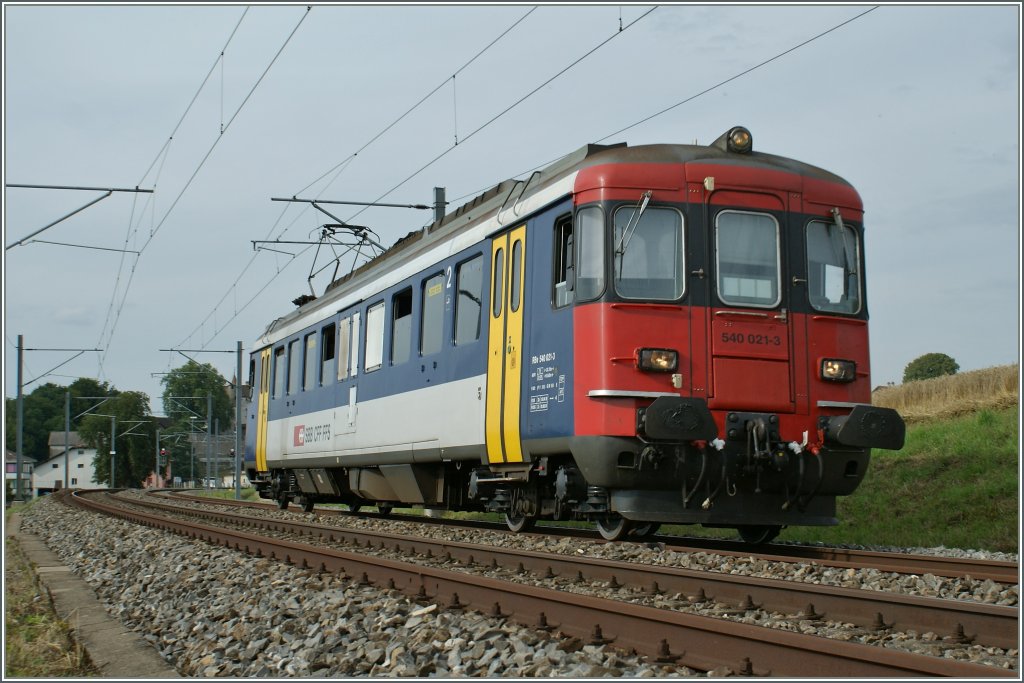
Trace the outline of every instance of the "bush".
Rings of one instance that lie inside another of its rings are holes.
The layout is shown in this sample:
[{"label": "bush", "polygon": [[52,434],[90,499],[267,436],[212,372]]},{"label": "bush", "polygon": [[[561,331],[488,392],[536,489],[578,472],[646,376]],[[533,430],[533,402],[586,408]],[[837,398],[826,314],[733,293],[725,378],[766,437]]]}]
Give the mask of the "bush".
[{"label": "bush", "polygon": [[947,375],[953,375],[958,372],[959,366],[953,358],[943,353],[928,353],[910,362],[904,370],[903,383],[933,378]]}]

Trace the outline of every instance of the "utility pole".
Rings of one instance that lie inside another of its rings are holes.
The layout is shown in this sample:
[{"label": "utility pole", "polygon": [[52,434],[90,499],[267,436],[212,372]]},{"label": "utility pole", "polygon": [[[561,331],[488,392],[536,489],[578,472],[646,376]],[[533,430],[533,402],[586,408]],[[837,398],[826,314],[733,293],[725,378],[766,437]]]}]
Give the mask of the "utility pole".
[{"label": "utility pole", "polygon": [[161,430],[160,427],[156,427],[155,452],[154,484],[154,488],[156,488],[160,477],[160,434]]},{"label": "utility pole", "polygon": [[16,484],[15,501],[23,502],[22,466],[23,448],[23,428],[24,416],[23,393],[23,335],[19,334],[17,345],[17,360],[18,364],[17,371],[17,401],[16,456]]},{"label": "utility pole", "polygon": [[111,463],[110,467],[111,475],[111,489],[115,488],[115,463],[116,449],[115,445],[116,433],[116,417],[111,415],[111,438],[110,451]]},{"label": "utility pole", "polygon": [[207,398],[207,451],[206,474],[206,480],[204,488],[209,490],[210,484],[210,470],[211,466],[213,422],[212,417],[212,393],[208,393]]},{"label": "utility pole", "polygon": [[236,358],[237,363],[235,389],[236,415],[235,423],[234,478],[235,500],[240,500],[241,496],[241,487],[240,483],[242,450],[241,442],[242,410],[241,406],[242,402],[242,381],[241,377],[243,360],[242,355],[243,349],[241,341],[237,341]]},{"label": "utility pole", "polygon": [[64,488],[70,488],[69,450],[70,416],[70,401],[71,403],[70,391],[65,391],[65,436],[64,463],[65,475]]}]

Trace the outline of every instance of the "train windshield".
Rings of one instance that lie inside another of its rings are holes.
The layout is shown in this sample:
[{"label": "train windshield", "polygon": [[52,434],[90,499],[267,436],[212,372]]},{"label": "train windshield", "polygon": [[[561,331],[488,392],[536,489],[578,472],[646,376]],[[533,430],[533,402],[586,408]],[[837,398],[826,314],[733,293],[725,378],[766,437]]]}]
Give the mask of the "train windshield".
[{"label": "train windshield", "polygon": [[860,282],[857,265],[860,258],[860,246],[857,232],[849,226],[832,222],[814,221],[807,226],[807,250],[808,292],[811,306],[819,311],[852,314],[859,312],[861,305]]},{"label": "train windshield", "polygon": [[618,245],[614,257],[614,280],[616,292],[622,298],[674,300],[682,296],[684,287],[684,268],[683,225],[681,213],[673,209],[661,208],[647,208],[639,214],[634,206],[622,206],[614,213],[614,244]]},{"label": "train windshield", "polygon": [[774,307],[780,303],[780,257],[778,224],[771,215],[736,211],[723,211],[716,218],[717,285],[719,298],[726,304],[757,307]]}]

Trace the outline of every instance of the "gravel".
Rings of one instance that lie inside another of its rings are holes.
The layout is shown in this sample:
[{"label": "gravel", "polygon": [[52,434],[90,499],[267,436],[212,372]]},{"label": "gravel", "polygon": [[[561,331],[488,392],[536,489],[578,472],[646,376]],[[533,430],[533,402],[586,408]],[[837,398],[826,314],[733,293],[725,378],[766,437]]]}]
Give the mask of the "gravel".
[{"label": "gravel", "polygon": [[606,646],[587,646],[577,639],[559,640],[541,632],[475,613],[446,611],[434,604],[419,604],[397,593],[362,587],[328,574],[323,575],[97,515],[75,511],[47,497],[33,506],[23,519],[22,531],[39,535],[61,559],[93,587],[110,612],[142,635],[185,677],[548,677],[587,678],[614,676],[634,678],[703,675],[680,666],[654,664]]},{"label": "gravel", "polygon": [[[263,559],[250,558],[233,551],[128,524],[99,515],[79,513],[45,499],[32,508],[24,529],[39,535],[74,569],[93,585],[110,610],[148,639],[184,676],[343,677],[435,676],[446,677],[568,677],[702,675],[685,668],[649,663],[605,647],[554,639],[546,634],[473,613],[452,613],[436,605],[416,603],[396,592],[386,592]],[[859,570],[706,553],[677,553],[654,543],[600,544],[581,539],[508,534],[351,516],[318,516],[317,523],[532,550],[840,586],[1017,606],[1020,587],[970,579],[903,575],[871,569]],[[712,603],[695,604],[684,596],[645,596],[614,587],[516,576],[498,569],[495,576],[547,586],[771,627],[1019,669],[1019,651],[949,643],[939,633],[872,632],[855,626]],[[309,519],[309,515],[267,509],[245,514]],[[973,557],[1017,558],[969,551],[931,549],[933,554],[969,553]]]}]

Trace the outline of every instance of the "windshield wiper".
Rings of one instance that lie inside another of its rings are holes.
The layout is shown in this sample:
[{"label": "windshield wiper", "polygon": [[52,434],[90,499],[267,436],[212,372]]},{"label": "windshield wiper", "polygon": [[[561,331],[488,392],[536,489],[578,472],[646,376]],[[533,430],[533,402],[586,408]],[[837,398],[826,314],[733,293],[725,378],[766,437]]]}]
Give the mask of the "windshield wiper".
[{"label": "windshield wiper", "polygon": [[840,249],[844,274],[848,275],[856,272],[851,266],[852,256],[849,251],[846,236],[846,229],[839,208],[836,207],[831,210],[833,217],[833,224],[829,227],[835,229],[830,231],[833,244],[833,251],[836,251],[836,233],[837,231],[841,244]]},{"label": "windshield wiper", "polygon": [[616,248],[616,253],[620,255],[624,254],[629,241],[638,226],[640,220],[653,194],[653,190],[648,190],[643,194],[637,207],[636,207],[627,224]]}]

